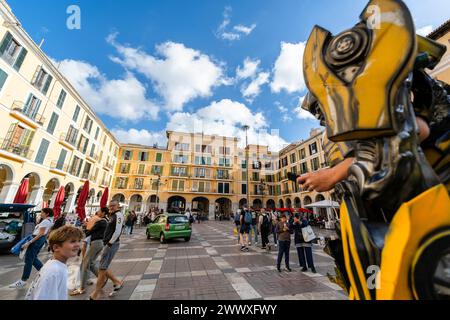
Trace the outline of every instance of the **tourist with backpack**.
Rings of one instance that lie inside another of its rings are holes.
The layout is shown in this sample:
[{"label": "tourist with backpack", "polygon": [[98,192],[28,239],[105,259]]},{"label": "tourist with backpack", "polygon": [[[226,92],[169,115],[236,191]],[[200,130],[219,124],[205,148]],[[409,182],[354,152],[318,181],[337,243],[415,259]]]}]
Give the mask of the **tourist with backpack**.
[{"label": "tourist with backpack", "polygon": [[[257,226],[258,216],[256,211],[252,210],[251,212],[252,216],[251,231],[253,232],[254,236],[255,245],[257,245],[258,241],[258,230]],[[249,240],[249,245],[251,245],[251,236]]]},{"label": "tourist with backpack", "polygon": [[241,209],[238,209],[237,212],[234,217],[234,221],[237,232],[237,238],[238,246],[240,243],[240,230],[239,226],[240,226],[241,213]]},{"label": "tourist with backpack", "polygon": [[261,209],[261,213],[259,217],[258,228],[261,234],[262,245],[261,248],[264,249],[270,249],[269,238],[268,240],[270,230],[271,228],[271,222],[269,216],[266,212],[265,209]]},{"label": "tourist with backpack", "polygon": [[252,220],[252,216],[251,212],[247,209],[244,209],[241,214],[240,224],[241,226],[240,231],[241,247],[241,251],[245,252],[250,250],[248,248],[249,242],[249,236]]}]

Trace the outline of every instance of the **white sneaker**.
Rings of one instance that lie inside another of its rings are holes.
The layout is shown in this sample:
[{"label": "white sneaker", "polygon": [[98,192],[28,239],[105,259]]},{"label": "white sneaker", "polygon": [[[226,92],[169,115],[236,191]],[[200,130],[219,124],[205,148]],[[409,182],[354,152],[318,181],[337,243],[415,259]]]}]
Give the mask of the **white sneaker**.
[{"label": "white sneaker", "polygon": [[9,288],[19,289],[23,289],[21,288],[25,287],[26,283],[25,281],[19,280],[9,286]]}]

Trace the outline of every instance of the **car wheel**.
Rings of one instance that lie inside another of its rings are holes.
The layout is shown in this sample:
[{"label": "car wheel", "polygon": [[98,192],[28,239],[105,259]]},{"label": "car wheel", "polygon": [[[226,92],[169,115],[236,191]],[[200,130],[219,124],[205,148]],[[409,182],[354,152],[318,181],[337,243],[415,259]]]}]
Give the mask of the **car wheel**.
[{"label": "car wheel", "polygon": [[165,233],[161,233],[160,238],[160,243],[162,244],[166,243],[166,240],[164,234]]},{"label": "car wheel", "polygon": [[190,237],[186,237],[185,240],[187,242],[191,241],[190,240]]}]

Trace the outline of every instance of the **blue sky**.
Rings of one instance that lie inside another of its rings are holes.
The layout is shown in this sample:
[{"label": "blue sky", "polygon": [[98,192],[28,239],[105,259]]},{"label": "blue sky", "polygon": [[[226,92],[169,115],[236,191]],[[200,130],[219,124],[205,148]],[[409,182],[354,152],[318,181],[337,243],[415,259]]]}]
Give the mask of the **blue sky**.
[{"label": "blue sky", "polygon": [[[196,131],[243,137],[239,129],[243,123],[250,125],[250,142],[270,145],[275,151],[286,143],[307,138],[311,128],[319,126],[315,120],[297,108],[305,90],[300,67],[303,45],[315,23],[336,33],[354,25],[367,1],[363,0],[266,0],[222,1],[218,0],[164,1],[130,0],[126,1],[110,0],[8,0],[9,5],[31,37],[38,43],[45,37],[43,50],[58,63],[61,71],[67,76],[104,122],[122,142],[165,144],[165,130]],[[417,28],[424,32],[432,30],[449,18],[450,0],[410,0],[406,1],[412,12]],[[81,30],[70,30],[66,27],[67,7],[74,4],[81,8]]]}]

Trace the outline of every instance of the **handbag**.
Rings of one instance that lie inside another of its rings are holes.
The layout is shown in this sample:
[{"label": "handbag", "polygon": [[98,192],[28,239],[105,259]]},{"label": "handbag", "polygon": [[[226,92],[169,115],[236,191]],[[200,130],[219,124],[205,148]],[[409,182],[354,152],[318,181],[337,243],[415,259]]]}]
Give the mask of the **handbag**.
[{"label": "handbag", "polygon": [[311,226],[307,226],[301,229],[302,231],[303,238],[305,242],[309,242],[317,238]]}]

